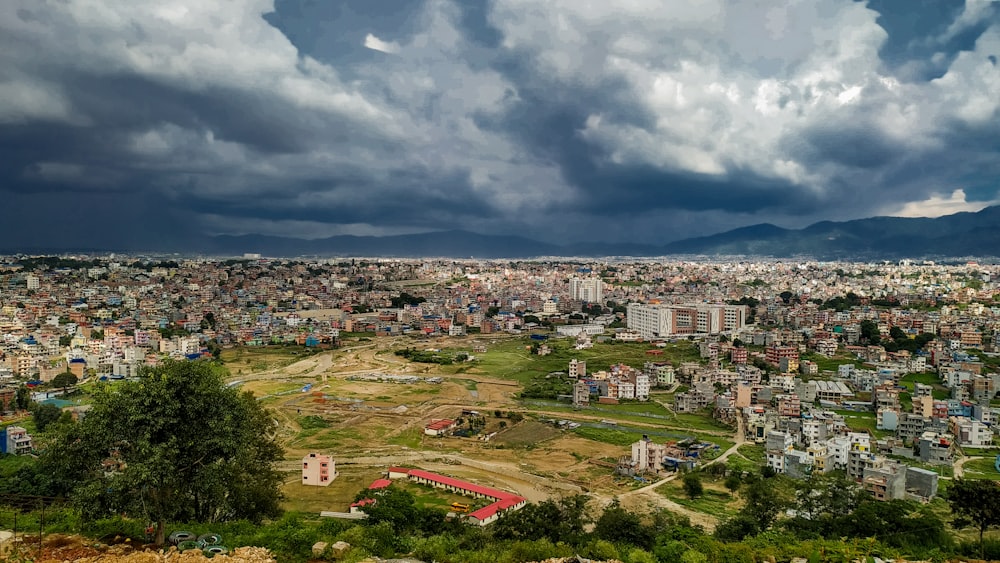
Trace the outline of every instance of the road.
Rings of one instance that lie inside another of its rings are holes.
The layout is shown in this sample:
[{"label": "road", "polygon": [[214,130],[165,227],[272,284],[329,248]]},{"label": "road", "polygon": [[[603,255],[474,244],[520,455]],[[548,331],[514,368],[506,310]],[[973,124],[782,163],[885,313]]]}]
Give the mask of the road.
[{"label": "road", "polygon": [[[537,501],[570,493],[582,492],[581,488],[562,479],[550,478],[526,472],[516,463],[486,462],[458,455],[432,451],[400,451],[397,446],[372,448],[354,457],[345,457],[337,463],[381,468],[392,464],[418,464],[427,468],[451,473],[464,466],[467,472],[485,471],[490,474],[490,480],[502,483],[504,487],[519,491],[530,500]],[[408,363],[386,354],[386,348],[375,343],[368,343],[334,351],[323,352],[283,367],[232,379],[244,382],[265,379],[317,379],[326,372],[335,371],[338,378],[354,374],[363,374],[381,370],[406,373]],[[692,523],[711,531],[719,524],[717,517],[687,508],[657,492],[658,488],[678,478],[679,474],[675,473],[646,486],[620,494],[590,492],[598,504],[604,506],[616,499],[624,506],[633,510],[666,509],[688,517]],[[409,412],[391,434],[397,434],[423,421],[426,417],[468,406],[446,402],[428,401],[415,410],[419,412]],[[697,430],[702,434],[733,438],[736,443],[706,465],[724,462],[738,451],[738,447],[745,442],[743,423],[740,419],[734,435],[723,431]],[[503,388],[518,387],[515,382],[468,374],[461,374],[447,379],[464,379]],[[609,417],[601,414],[532,411],[543,416],[597,420]],[[682,430],[666,420],[651,420],[647,423],[628,422],[632,425]],[[294,426],[291,412],[282,412],[282,430],[292,435]],[[296,459],[283,463],[283,468],[293,472],[301,464]],[[669,410],[671,405],[662,404]]]},{"label": "road", "polygon": [[955,479],[963,477],[964,471],[963,467],[965,463],[972,460],[983,459],[983,456],[963,456],[957,459],[956,459],[953,465],[953,474]]},{"label": "road", "polygon": [[[690,518],[692,524],[700,525],[709,531],[713,531],[718,523],[718,518],[711,515],[689,509],[671,500],[656,492],[657,488],[676,479],[681,474],[675,473],[651,484],[622,494],[617,497],[624,506],[634,509],[645,500],[649,504],[682,514]],[[704,467],[725,461],[734,454],[738,454],[738,449],[745,441],[745,435],[742,417],[738,417],[738,423],[734,438],[734,445],[729,448],[716,458],[706,463]]]}]

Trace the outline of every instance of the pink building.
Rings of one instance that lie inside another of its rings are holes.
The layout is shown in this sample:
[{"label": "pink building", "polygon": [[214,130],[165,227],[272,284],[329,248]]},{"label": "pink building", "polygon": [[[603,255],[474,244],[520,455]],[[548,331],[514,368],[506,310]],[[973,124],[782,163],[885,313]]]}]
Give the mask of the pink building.
[{"label": "pink building", "polygon": [[303,458],[302,469],[302,485],[327,486],[336,478],[335,463],[331,456],[318,454],[314,453],[310,453]]}]

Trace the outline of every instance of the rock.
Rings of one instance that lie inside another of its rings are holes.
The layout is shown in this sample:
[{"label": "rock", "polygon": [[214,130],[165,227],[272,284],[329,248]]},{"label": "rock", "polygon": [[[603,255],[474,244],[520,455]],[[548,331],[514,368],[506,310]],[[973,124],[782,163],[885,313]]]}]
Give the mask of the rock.
[{"label": "rock", "polygon": [[335,542],[331,548],[332,553],[336,557],[341,557],[349,551],[351,547],[349,543],[343,541]]},{"label": "rock", "polygon": [[320,541],[315,543],[312,547],[312,552],[313,556],[318,557],[322,556],[328,546],[327,542]]}]

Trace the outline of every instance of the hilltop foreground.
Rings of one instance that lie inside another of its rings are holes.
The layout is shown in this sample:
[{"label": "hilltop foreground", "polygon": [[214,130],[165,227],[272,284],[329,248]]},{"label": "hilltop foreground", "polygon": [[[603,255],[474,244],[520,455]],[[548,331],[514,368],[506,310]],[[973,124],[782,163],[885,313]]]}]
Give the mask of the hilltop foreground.
[{"label": "hilltop foreground", "polygon": [[39,557],[37,551],[37,545],[25,544],[12,560],[19,561],[18,555],[25,557],[24,561],[36,561],[40,563],[61,563],[67,561],[79,563],[154,563],[165,561],[180,563],[197,563],[211,560],[220,563],[277,563],[276,559],[266,548],[254,547],[241,547],[226,555],[217,555],[211,558],[206,556],[199,550],[188,550],[180,553],[176,547],[160,550],[145,549],[141,547],[133,547],[129,542],[112,545],[105,545],[80,536],[67,536],[53,535],[47,537]]}]

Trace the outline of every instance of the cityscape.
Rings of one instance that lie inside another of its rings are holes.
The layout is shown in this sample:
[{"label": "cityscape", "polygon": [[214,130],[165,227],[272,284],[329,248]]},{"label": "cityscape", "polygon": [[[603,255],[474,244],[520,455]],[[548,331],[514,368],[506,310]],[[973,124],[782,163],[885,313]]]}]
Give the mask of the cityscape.
[{"label": "cityscape", "polygon": [[[140,381],[154,370],[186,365],[216,365],[226,386],[248,391],[274,414],[283,455],[273,459],[285,503],[320,518],[362,521],[395,482],[411,482],[420,496],[442,487],[449,512],[496,535],[515,514],[575,493],[597,506],[623,507],[643,515],[663,509],[726,541],[798,520],[793,495],[766,521],[752,520],[744,493],[761,470],[773,480],[766,494],[835,476],[870,502],[904,502],[909,520],[955,509],[945,492],[953,481],[987,483],[1000,479],[996,431],[1000,353],[1000,271],[994,263],[911,261],[864,263],[773,260],[716,261],[630,260],[274,259],[249,254],[227,259],[126,256],[9,256],[0,260],[0,373],[5,461],[24,472],[21,460],[43,459],[61,432],[84,422],[103,390]],[[46,485],[36,478],[8,481],[4,494],[45,492]],[[100,457],[106,479],[129,466],[111,450]],[[349,553],[352,548],[330,541],[317,552]]]},{"label": "cityscape", "polygon": [[1000,6],[997,0],[335,0],[2,0],[0,8],[0,560],[15,563],[321,563],[971,563],[1000,560]]}]

